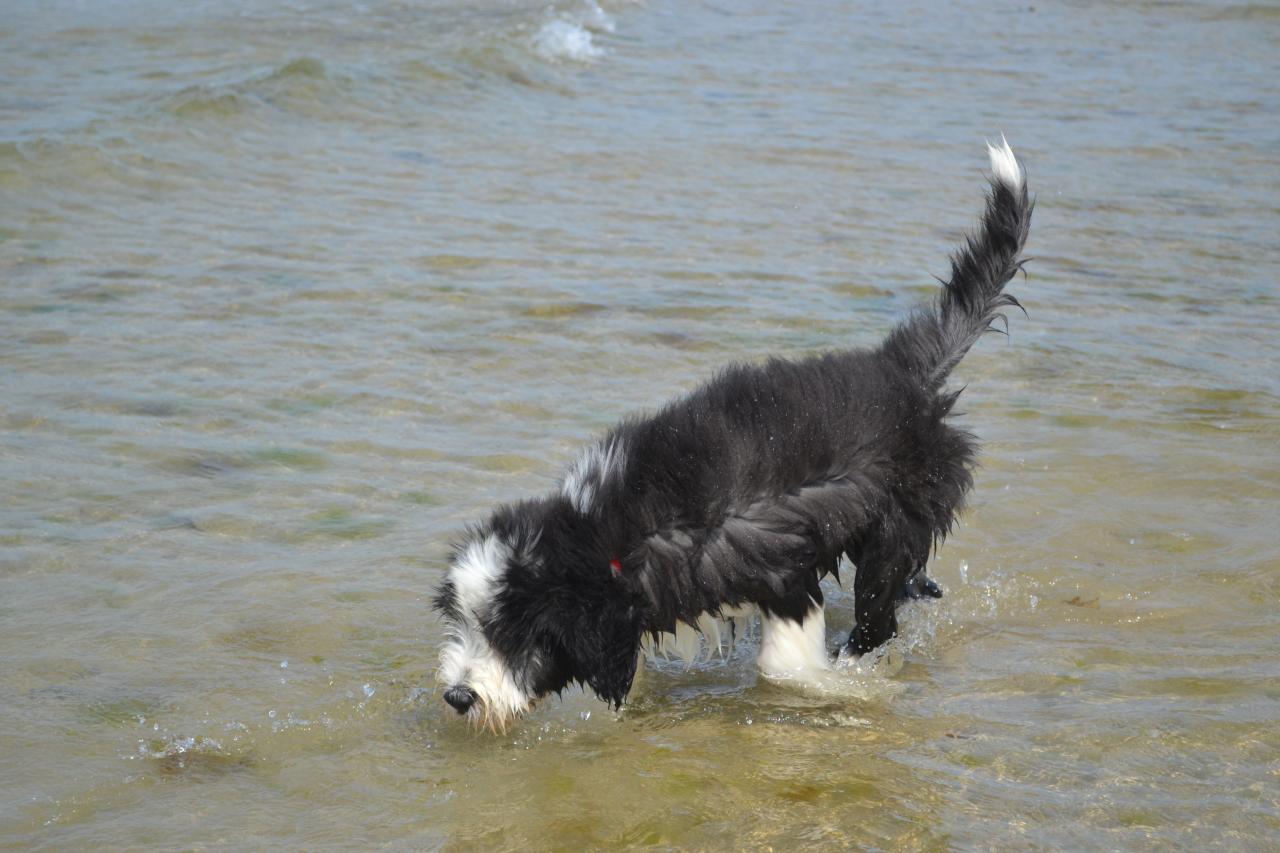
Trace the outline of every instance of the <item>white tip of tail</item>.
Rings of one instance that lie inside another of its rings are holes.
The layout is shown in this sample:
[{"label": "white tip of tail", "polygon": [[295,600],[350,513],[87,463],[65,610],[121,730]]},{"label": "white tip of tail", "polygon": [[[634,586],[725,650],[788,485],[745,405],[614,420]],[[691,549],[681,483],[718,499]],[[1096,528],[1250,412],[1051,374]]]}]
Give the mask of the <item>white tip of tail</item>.
[{"label": "white tip of tail", "polygon": [[990,159],[993,176],[996,180],[1013,190],[1019,190],[1023,185],[1023,172],[1007,141],[1002,134],[999,145],[994,147],[988,141],[987,148]]}]

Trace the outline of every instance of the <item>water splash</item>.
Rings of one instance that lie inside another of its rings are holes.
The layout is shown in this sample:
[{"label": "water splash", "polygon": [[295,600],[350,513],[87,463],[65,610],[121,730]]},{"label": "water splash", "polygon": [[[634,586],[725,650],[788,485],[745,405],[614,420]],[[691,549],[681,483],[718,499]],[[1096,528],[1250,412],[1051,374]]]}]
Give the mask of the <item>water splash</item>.
[{"label": "water splash", "polygon": [[594,43],[591,31],[581,24],[571,20],[557,18],[546,23],[536,32],[531,41],[531,47],[538,56],[550,61],[568,60],[578,62],[588,62],[599,58],[604,55],[604,49]]}]

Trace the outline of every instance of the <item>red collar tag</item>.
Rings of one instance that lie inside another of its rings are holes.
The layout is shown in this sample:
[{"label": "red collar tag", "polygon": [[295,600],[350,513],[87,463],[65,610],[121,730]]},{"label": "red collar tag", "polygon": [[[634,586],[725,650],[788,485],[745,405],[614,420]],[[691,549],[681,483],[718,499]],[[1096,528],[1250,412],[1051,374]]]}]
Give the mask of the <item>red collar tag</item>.
[{"label": "red collar tag", "polygon": [[610,567],[615,577],[621,577],[622,573],[622,562],[617,558],[615,557],[610,560]]}]

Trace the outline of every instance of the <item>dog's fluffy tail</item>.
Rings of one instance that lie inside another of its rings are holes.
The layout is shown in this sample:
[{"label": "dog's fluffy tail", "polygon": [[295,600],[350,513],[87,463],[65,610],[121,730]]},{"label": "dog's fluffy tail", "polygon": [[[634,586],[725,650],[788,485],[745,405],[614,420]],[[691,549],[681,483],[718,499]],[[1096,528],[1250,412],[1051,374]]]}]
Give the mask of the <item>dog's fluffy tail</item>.
[{"label": "dog's fluffy tail", "polygon": [[937,391],[960,360],[997,318],[1006,319],[1000,310],[1010,306],[1022,308],[1016,299],[1002,290],[1022,266],[1020,254],[1028,233],[1033,205],[1028,195],[1024,172],[1003,136],[998,146],[988,145],[992,171],[991,188],[981,226],[951,258],[951,274],[934,306],[919,309],[891,333],[882,346],[883,353],[908,369],[928,391]]}]

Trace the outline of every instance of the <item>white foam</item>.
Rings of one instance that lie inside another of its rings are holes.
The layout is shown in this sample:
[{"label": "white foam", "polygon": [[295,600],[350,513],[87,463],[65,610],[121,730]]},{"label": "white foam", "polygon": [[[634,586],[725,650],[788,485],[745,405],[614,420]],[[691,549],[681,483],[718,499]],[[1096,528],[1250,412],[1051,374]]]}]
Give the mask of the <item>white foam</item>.
[{"label": "white foam", "polygon": [[615,22],[599,5],[595,0],[587,0],[582,17],[582,24],[594,32],[614,33],[616,28]]},{"label": "white foam", "polygon": [[594,43],[592,33],[588,28],[575,21],[557,18],[544,24],[532,38],[531,45],[534,52],[543,58],[552,61],[568,60],[580,62],[588,62],[603,56],[605,50]]},{"label": "white foam", "polygon": [[171,758],[197,752],[212,753],[223,753],[223,746],[218,740],[202,736],[188,736],[168,735],[160,741],[139,741],[138,753],[141,757],[155,759]]}]

